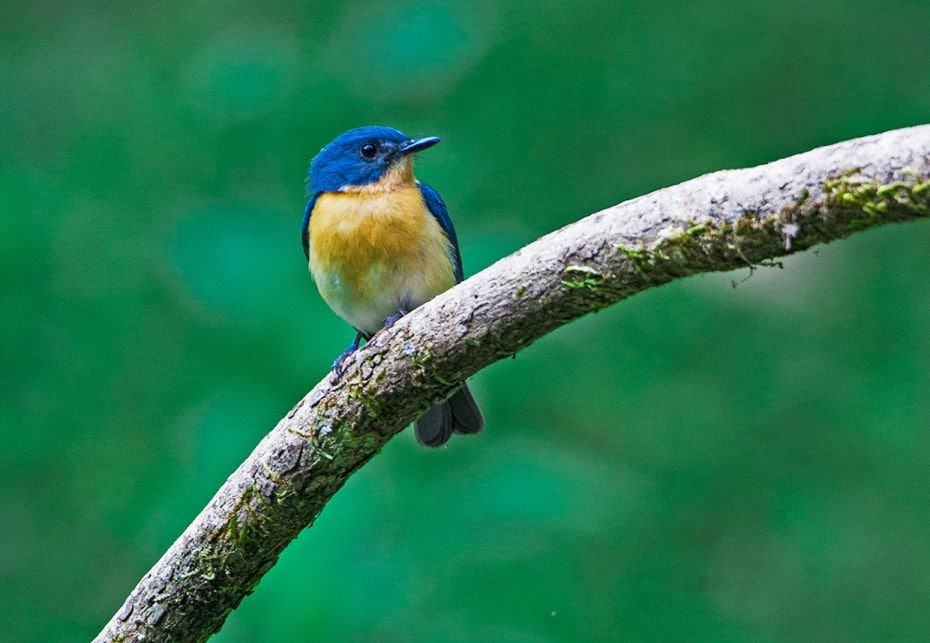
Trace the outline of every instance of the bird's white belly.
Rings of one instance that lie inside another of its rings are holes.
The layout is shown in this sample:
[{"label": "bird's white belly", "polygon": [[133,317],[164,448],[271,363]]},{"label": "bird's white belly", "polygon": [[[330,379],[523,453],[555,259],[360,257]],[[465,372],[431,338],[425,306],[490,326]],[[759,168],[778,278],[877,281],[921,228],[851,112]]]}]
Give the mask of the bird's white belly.
[{"label": "bird's white belly", "polygon": [[445,279],[431,280],[424,271],[412,269],[413,265],[387,265],[379,262],[371,265],[363,279],[364,285],[360,289],[356,283],[349,283],[342,279],[338,270],[328,271],[318,283],[321,294],[334,311],[355,328],[370,336],[382,327],[385,319],[401,310],[409,311],[419,306],[448,288],[451,284]]}]

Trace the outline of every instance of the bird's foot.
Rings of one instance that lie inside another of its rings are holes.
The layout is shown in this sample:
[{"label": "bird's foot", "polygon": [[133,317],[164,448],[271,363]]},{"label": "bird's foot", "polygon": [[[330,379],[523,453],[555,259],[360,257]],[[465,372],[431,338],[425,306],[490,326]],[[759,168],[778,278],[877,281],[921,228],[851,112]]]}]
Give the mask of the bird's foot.
[{"label": "bird's foot", "polygon": [[357,333],[355,339],[350,345],[333,363],[331,369],[338,379],[344,372],[343,364],[346,359],[358,349],[362,337],[361,333]]},{"label": "bird's foot", "polygon": [[408,311],[402,308],[399,308],[396,313],[393,314],[384,319],[383,324],[383,328],[386,329],[390,328],[392,325],[408,313]]},{"label": "bird's foot", "polygon": [[347,349],[333,362],[331,368],[333,373],[338,377],[342,375],[344,371],[343,364],[346,359],[350,355],[355,351],[351,349]]}]

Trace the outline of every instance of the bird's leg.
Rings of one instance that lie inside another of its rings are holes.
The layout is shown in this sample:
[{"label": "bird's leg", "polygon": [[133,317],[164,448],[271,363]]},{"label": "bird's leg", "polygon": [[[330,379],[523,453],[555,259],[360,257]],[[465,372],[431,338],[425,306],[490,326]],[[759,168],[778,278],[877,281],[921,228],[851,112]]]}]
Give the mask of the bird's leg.
[{"label": "bird's leg", "polygon": [[383,324],[384,329],[390,328],[394,323],[404,316],[410,312],[402,308],[398,308],[397,312],[391,315],[384,319]]},{"label": "bird's leg", "polygon": [[363,337],[362,333],[358,332],[350,346],[332,363],[332,371],[339,377],[343,371],[342,365],[346,358],[353,353],[359,348],[360,342]]}]

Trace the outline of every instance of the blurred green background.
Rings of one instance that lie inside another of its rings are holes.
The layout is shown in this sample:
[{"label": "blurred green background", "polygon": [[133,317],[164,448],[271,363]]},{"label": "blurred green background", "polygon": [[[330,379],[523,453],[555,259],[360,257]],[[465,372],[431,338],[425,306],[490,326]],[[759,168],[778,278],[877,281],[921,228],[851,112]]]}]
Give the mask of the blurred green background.
[{"label": "blurred green background", "polygon": [[[391,124],[413,135],[442,135],[444,143],[419,157],[418,175],[439,188],[456,220],[468,275],[545,233],[597,209],[709,171],[756,164],[847,138],[930,121],[930,5],[924,1],[755,2],[717,0],[686,7],[645,1],[252,3],[6,3],[0,7],[0,294],[0,618],[4,640],[64,641],[89,639],[280,415],[321,378],[353,334],[320,300],[307,273],[298,238],[307,163],[319,148],[344,129],[365,124]],[[696,640],[917,640],[930,638],[930,402],[930,222],[873,231],[789,260],[732,288],[747,272],[694,278],[655,290],[568,326],[473,378],[489,424],[482,437],[454,439],[444,451],[420,450],[406,431],[357,474],[230,618],[217,640],[449,641]]]}]

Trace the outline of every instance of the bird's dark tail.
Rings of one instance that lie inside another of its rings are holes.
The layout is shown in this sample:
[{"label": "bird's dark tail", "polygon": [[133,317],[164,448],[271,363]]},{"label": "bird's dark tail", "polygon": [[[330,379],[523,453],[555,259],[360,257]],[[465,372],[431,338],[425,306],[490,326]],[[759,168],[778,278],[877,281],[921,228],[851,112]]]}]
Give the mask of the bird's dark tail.
[{"label": "bird's dark tail", "polygon": [[469,390],[464,383],[461,388],[454,393],[447,400],[432,407],[419,419],[414,424],[415,435],[418,442],[422,445],[428,447],[438,447],[447,442],[453,433],[472,434],[480,433],[484,425],[484,418]]}]

